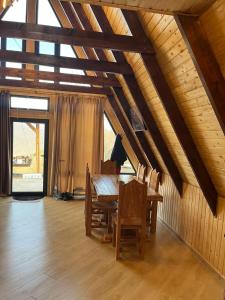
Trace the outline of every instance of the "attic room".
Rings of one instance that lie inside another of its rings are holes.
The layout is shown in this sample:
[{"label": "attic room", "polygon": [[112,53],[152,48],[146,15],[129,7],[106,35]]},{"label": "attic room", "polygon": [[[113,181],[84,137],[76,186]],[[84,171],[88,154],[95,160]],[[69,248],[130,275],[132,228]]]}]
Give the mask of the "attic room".
[{"label": "attic room", "polygon": [[0,296],[0,300],[54,299],[77,300],[124,299],[128,300],[225,299],[225,35],[225,0],[173,0],[169,1],[139,0],[0,0]]}]

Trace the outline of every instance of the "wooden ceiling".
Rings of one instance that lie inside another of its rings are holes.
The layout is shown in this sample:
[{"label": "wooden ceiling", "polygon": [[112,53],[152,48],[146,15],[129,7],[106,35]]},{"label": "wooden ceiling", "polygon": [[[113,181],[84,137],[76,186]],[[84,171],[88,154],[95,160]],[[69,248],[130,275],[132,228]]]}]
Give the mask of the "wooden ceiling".
[{"label": "wooden ceiling", "polygon": [[[165,0],[109,0],[73,0],[70,2],[86,3],[98,5],[111,6],[128,9],[138,10],[142,9],[146,9],[155,12],[159,12],[168,14],[179,13],[196,14],[200,14],[212,5],[216,0],[169,0],[171,1]],[[62,0],[66,2],[69,2],[69,0]]]}]

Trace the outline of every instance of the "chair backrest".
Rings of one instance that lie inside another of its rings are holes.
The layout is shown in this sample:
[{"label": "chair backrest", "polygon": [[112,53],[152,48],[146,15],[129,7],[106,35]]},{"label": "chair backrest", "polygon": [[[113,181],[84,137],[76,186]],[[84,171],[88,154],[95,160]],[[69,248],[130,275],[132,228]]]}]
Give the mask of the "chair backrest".
[{"label": "chair backrest", "polygon": [[146,173],[145,182],[147,182],[147,186],[149,186],[150,182],[151,174],[153,170],[152,168],[148,168],[147,172]]},{"label": "chair backrest", "polygon": [[86,179],[85,196],[85,220],[86,234],[88,237],[91,233],[91,222],[92,204],[92,200],[91,183],[91,178],[89,168],[87,163],[86,170]]},{"label": "chair backrest", "polygon": [[142,166],[139,162],[137,170],[137,180],[142,181],[140,182],[145,182],[146,170],[146,168],[143,164]]},{"label": "chair backrest", "polygon": [[109,160],[105,161],[101,161],[101,174],[116,174],[116,162],[114,161]]},{"label": "chair backrest", "polygon": [[127,225],[141,225],[145,226],[146,222],[146,216],[147,194],[147,183],[142,183],[134,179],[126,184],[119,182],[119,191],[118,214],[118,222],[120,226],[120,224]]},{"label": "chair backrest", "polygon": [[154,190],[154,191],[158,192],[159,188],[159,177],[160,173],[155,170],[152,170],[150,177],[149,184],[148,186]]}]

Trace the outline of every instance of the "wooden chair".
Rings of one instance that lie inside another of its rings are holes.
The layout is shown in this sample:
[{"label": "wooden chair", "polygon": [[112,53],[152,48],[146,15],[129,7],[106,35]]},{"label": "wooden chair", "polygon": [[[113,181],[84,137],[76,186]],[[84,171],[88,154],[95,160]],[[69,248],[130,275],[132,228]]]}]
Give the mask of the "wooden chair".
[{"label": "wooden chair", "polygon": [[[155,233],[156,231],[157,212],[157,201],[149,201],[147,204],[147,226],[151,227],[150,228],[150,232]],[[159,188],[159,183],[160,173],[155,170],[152,170],[150,176],[148,186],[155,191],[158,192]]]},{"label": "wooden chair", "polygon": [[145,166],[140,164],[139,162],[137,170],[137,180],[138,180],[144,183],[145,181],[146,172],[147,170]]},{"label": "wooden chair", "polygon": [[[119,259],[121,247],[122,243],[133,242],[137,243],[138,248],[140,256],[143,257],[143,251],[144,241],[146,230],[146,216],[147,194],[147,183],[141,183],[134,178],[132,181],[126,184],[120,182],[119,187],[119,192],[118,211],[113,220],[113,245],[116,246],[116,259]],[[129,230],[135,231],[135,236],[132,236],[132,239],[128,238],[122,234],[122,230]]]},{"label": "wooden chair", "polygon": [[113,161],[109,160],[105,161],[105,162],[101,160],[101,174],[117,174],[116,171],[116,163]]},{"label": "wooden chair", "polygon": [[[85,222],[86,234],[87,236],[91,236],[91,232],[93,228],[108,228],[109,233],[111,230],[112,223],[111,219],[112,213],[116,211],[117,206],[115,202],[104,202],[98,201],[93,199],[92,194],[91,182],[91,178],[89,169],[87,164],[86,171],[86,178],[85,199]],[[104,216],[104,222],[102,221]],[[95,218],[92,217],[95,216]],[[99,218],[96,217],[98,216]]]}]

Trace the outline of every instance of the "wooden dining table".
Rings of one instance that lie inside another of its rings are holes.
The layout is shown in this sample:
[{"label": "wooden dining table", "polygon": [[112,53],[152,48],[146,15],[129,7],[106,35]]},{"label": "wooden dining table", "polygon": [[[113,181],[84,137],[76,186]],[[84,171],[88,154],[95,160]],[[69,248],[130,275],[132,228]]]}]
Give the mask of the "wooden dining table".
[{"label": "wooden dining table", "polygon": [[[109,202],[113,201],[118,200],[119,194],[119,182],[121,181],[125,183],[125,184],[135,178],[133,175],[111,175],[97,174],[92,177],[92,182],[94,186],[96,193],[98,201],[104,201]],[[156,231],[157,213],[158,202],[163,202],[163,196],[158,193],[149,187],[148,186],[147,193],[147,199],[152,205],[151,225],[150,229],[151,233],[155,233]]]}]

